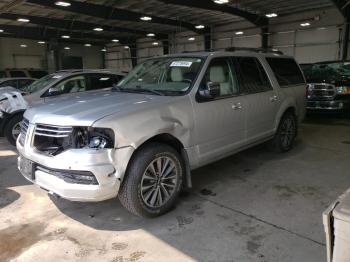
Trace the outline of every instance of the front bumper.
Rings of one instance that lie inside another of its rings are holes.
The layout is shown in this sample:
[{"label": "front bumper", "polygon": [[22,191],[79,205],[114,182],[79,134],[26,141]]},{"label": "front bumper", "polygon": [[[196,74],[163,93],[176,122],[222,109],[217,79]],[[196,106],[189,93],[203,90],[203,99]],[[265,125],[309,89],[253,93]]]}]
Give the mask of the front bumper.
[{"label": "front bumper", "polygon": [[[132,154],[133,150],[131,147],[120,149],[104,149],[100,150],[86,149],[72,149],[65,151],[58,155],[54,156],[45,155],[35,150],[35,148],[23,146],[17,141],[17,148],[19,152],[18,164],[18,168],[24,177],[35,184],[44,189],[63,198],[73,201],[96,202],[116,197],[120,186],[121,180],[125,172],[124,161],[128,161]],[[68,182],[61,177],[52,174],[49,170],[53,170],[65,172],[69,171],[76,172],[90,172],[96,179],[98,184],[85,184]],[[33,164],[33,171],[31,177],[26,176],[23,169],[21,171],[21,161],[28,158]],[[36,168],[37,166],[43,168]]]},{"label": "front bumper", "polygon": [[307,101],[307,109],[310,110],[318,110],[337,111],[341,111],[346,110],[350,108],[350,102],[346,100],[345,101],[341,100],[323,101],[314,101],[310,100],[312,101]]}]

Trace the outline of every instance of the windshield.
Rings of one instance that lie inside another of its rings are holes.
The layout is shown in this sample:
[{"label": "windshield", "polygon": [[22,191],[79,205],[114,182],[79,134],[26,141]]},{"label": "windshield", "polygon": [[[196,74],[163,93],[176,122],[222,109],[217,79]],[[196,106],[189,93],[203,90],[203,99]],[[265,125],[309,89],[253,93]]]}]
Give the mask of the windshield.
[{"label": "windshield", "polygon": [[307,79],[307,80],[314,79],[333,79],[339,76],[350,76],[350,62],[336,62],[338,63],[320,64],[315,64],[308,68],[304,69],[304,73]]},{"label": "windshield", "polygon": [[135,67],[118,85],[119,91],[150,92],[155,94],[168,95],[180,95],[189,90],[197,77],[203,62],[203,58],[185,57],[164,57],[162,58],[157,58],[148,60]]},{"label": "windshield", "polygon": [[30,85],[25,88],[24,91],[30,93],[32,93],[42,89],[53,82],[60,78],[61,78],[61,76],[56,74],[51,74],[37,80]]}]

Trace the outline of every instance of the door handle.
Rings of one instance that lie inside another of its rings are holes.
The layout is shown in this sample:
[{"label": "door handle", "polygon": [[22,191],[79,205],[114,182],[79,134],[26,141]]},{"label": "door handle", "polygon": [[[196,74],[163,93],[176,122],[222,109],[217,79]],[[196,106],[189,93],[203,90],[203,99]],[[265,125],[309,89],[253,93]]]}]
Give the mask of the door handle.
[{"label": "door handle", "polygon": [[242,106],[240,102],[237,103],[232,105],[232,109],[235,110],[243,109],[242,108]]},{"label": "door handle", "polygon": [[278,99],[277,95],[273,95],[275,96],[270,97],[270,101],[273,102],[277,101]]}]

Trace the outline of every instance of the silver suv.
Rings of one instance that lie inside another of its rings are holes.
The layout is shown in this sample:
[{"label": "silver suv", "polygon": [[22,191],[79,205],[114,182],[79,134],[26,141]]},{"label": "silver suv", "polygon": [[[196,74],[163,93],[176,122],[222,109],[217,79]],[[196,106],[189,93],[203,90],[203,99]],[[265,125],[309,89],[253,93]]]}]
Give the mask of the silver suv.
[{"label": "silver suv", "polygon": [[[285,152],[291,149],[296,136],[298,123],[304,118],[306,85],[302,72],[293,58],[275,54],[248,52],[205,52],[171,55],[150,59],[139,65],[132,71],[111,91],[82,95],[62,101],[55,101],[28,109],[25,113],[21,133],[16,143],[19,152],[18,167],[24,177],[53,194],[75,201],[100,201],[118,196],[122,205],[137,216],[153,217],[168,211],[174,204],[183,186],[191,187],[191,170],[207,164],[263,142],[270,141],[271,147],[280,152]],[[282,76],[275,73],[276,67],[289,67]]]}]

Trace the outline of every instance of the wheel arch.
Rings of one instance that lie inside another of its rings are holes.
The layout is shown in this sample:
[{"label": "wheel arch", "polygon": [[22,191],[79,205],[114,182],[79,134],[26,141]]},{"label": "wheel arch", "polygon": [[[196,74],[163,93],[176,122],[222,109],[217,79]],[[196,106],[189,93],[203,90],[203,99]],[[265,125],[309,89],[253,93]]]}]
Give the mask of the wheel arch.
[{"label": "wheel arch", "polygon": [[[171,134],[167,133],[161,133],[149,138],[144,141],[136,148],[131,157],[129,161],[130,164],[138,151],[142,150],[143,147],[151,143],[161,143],[170,146],[176,150],[180,155],[185,166],[185,173],[184,171],[185,178],[184,182],[185,182],[186,187],[190,188],[192,187],[190,167],[188,156],[184,146],[182,142],[177,138]],[[129,163],[127,168],[128,169],[129,167]]]}]

